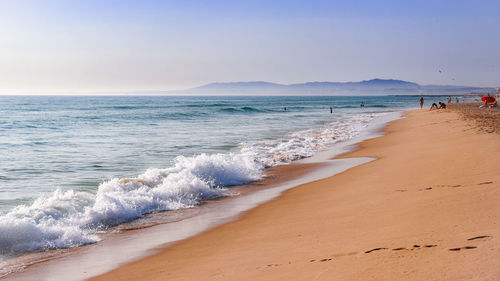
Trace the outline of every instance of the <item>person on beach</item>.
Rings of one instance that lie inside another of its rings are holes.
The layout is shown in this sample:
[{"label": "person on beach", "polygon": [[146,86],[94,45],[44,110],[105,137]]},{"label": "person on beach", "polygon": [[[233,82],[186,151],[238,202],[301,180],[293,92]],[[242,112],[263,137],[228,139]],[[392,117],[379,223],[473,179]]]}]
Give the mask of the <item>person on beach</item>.
[{"label": "person on beach", "polygon": [[447,103],[450,104],[451,102],[451,96],[449,96],[447,100]]},{"label": "person on beach", "polygon": [[333,108],[331,106],[330,108],[330,112],[332,115],[333,111]]},{"label": "person on beach", "polygon": [[456,103],[459,103],[459,99],[460,98],[456,97]]},{"label": "person on beach", "polygon": [[446,104],[445,104],[441,102],[439,102],[439,105],[435,103],[433,103],[430,109],[430,110],[437,109],[444,109],[446,108]]},{"label": "person on beach", "polygon": [[421,96],[420,99],[420,108],[422,109],[423,108],[424,100],[423,96]]}]

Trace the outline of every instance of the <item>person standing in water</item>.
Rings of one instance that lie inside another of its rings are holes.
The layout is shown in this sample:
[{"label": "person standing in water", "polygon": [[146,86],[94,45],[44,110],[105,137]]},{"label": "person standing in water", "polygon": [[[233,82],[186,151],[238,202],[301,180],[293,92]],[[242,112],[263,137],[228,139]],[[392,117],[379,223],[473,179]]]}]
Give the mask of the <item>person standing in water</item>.
[{"label": "person standing in water", "polygon": [[420,108],[422,109],[423,108],[424,100],[423,96],[421,96],[420,101]]},{"label": "person standing in water", "polygon": [[330,108],[330,112],[332,115],[333,111],[333,108],[331,106]]}]

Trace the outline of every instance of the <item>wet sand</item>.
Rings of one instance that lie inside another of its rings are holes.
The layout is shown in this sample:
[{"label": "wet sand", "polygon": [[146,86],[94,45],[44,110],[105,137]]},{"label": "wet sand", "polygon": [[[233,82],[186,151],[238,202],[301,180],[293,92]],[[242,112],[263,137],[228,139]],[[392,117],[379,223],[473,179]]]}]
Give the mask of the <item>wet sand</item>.
[{"label": "wet sand", "polygon": [[158,253],[121,267],[91,280],[466,280],[500,280],[500,168],[500,140],[498,134],[486,132],[451,110],[445,111],[416,110],[408,113],[407,118],[395,121],[386,128],[388,135],[360,143],[360,148],[341,157],[374,157],[378,159],[329,178],[302,185],[287,191],[277,199],[266,203],[246,213],[238,220],[217,227],[162,250]]}]

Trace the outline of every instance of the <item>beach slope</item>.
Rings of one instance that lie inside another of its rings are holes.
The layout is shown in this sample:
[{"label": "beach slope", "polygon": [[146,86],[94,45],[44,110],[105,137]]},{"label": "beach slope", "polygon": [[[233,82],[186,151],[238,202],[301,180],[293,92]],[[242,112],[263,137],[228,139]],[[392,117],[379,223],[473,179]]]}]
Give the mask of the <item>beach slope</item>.
[{"label": "beach slope", "polygon": [[342,157],[376,157],[377,160],[351,169],[338,175],[289,190],[277,199],[262,205],[244,214],[236,221],[223,225],[162,250],[157,254],[126,265],[91,280],[500,280],[500,135],[483,130],[453,111],[436,111],[418,110],[409,112],[406,118],[392,122],[386,129],[387,135],[360,143],[359,149]]}]

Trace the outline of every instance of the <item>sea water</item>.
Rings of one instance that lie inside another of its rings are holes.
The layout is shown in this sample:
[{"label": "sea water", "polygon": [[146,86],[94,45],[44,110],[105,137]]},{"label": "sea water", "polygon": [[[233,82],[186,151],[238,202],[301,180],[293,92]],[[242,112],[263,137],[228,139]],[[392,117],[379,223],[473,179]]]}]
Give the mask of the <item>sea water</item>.
[{"label": "sea water", "polygon": [[[106,97],[87,96],[2,96],[0,102],[0,260],[26,253],[78,246],[100,241],[99,235],[117,225],[143,217],[148,214],[196,207],[204,201],[233,195],[232,187],[259,180],[263,177],[267,168],[306,158],[359,135],[373,119],[391,112],[418,107],[418,97],[232,97],[110,96]],[[434,102],[438,98],[427,98],[426,102]]]}]

